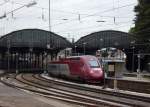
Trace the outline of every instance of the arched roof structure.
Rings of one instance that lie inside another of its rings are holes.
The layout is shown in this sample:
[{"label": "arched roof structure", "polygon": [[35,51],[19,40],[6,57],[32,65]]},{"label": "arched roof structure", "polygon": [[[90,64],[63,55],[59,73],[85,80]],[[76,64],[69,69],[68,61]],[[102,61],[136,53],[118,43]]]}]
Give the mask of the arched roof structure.
[{"label": "arched roof structure", "polygon": [[5,35],[0,38],[0,47],[5,47],[3,48],[10,46],[12,48],[28,47],[39,48],[47,48],[48,44],[50,47],[48,48],[55,49],[63,49],[67,47],[71,47],[72,45],[69,41],[62,37],[52,32],[47,31],[38,29],[25,29],[21,30],[15,31]]},{"label": "arched roof structure", "polygon": [[132,40],[133,42],[133,40],[130,35],[130,34],[124,32],[111,30],[104,30],[106,31],[101,31],[93,33],[90,34],[81,38],[75,43],[76,47],[78,47],[78,49],[82,49],[85,44],[86,50],[95,50],[108,47],[113,47],[121,49],[126,49],[130,48],[131,42]]}]

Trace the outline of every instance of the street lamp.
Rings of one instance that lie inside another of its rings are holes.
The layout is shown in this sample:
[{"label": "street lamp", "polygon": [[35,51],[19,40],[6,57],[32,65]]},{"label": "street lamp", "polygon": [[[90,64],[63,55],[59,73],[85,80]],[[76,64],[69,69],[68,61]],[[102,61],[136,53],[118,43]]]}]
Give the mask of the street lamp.
[{"label": "street lamp", "polygon": [[44,55],[44,60],[45,58],[44,63],[44,74],[48,73],[47,72],[47,52],[45,50]]},{"label": "street lamp", "polygon": [[138,79],[140,76],[140,61],[141,55],[139,54],[137,55],[138,59],[138,64],[137,75]]},{"label": "street lamp", "polygon": [[135,40],[134,40],[129,43],[131,43],[133,47],[132,46],[133,51],[132,54],[133,52],[132,57],[132,70],[134,73],[134,52],[135,46],[134,48],[135,42]]},{"label": "street lamp", "polygon": [[134,73],[134,51],[135,47],[133,45],[132,49],[133,49],[132,62],[132,70]]},{"label": "street lamp", "polygon": [[[48,73],[47,72],[47,68],[48,58],[48,51],[46,52],[45,50],[44,54],[45,58],[45,65],[44,74]],[[47,43],[46,48],[48,50],[51,48],[49,43],[48,45]]]},{"label": "street lamp", "polygon": [[86,52],[85,48],[85,45],[88,43],[84,42],[83,44],[84,54],[85,56],[85,50]]}]

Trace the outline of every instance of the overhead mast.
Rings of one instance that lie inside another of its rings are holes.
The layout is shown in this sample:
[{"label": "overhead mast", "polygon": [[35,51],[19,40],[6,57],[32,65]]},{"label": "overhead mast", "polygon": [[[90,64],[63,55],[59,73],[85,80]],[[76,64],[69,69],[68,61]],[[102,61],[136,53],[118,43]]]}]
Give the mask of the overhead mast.
[{"label": "overhead mast", "polygon": [[50,5],[50,0],[49,1],[49,30],[51,33],[51,19],[50,8],[51,8]]}]

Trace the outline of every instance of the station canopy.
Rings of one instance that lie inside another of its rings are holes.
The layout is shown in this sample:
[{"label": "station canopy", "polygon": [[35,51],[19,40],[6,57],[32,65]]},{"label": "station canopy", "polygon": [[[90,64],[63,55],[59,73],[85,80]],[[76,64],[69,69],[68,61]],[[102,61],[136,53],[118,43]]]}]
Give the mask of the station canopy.
[{"label": "station canopy", "polygon": [[129,49],[131,45],[131,43],[133,40],[132,36],[128,33],[123,32],[119,31],[109,30],[104,30],[106,31],[101,31],[93,33],[90,34],[79,39],[75,44],[78,49],[83,49],[84,46],[86,49],[87,50],[95,50],[103,48],[112,47],[120,49]]},{"label": "station canopy", "polygon": [[48,48],[53,50],[58,49],[58,50],[63,49],[67,47],[71,47],[72,45],[67,39],[60,36],[52,32],[47,31],[38,29],[25,29],[21,30],[15,31],[5,35],[0,38],[0,47],[7,48],[7,47],[14,48],[28,47],[35,48],[39,48],[46,49]]}]

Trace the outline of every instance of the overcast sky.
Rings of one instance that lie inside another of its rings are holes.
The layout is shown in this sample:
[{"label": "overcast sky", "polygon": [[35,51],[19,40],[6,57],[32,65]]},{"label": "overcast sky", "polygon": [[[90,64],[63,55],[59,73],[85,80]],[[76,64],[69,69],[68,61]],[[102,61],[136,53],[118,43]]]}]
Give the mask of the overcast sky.
[{"label": "overcast sky", "polygon": [[[94,32],[105,30],[117,30],[127,32],[130,28],[130,27],[134,26],[134,22],[135,14],[133,10],[135,5],[137,5],[137,0],[51,0],[51,31],[56,33],[64,37],[69,38],[75,38],[75,40],[79,39],[79,38],[91,33]],[[3,16],[6,12],[6,18],[0,19],[0,35],[3,35],[13,31],[29,28],[36,28],[40,29],[49,30],[49,19],[48,15],[49,11],[48,9],[49,5],[49,0],[33,0],[37,2],[37,4],[31,7],[27,7],[23,5],[29,4],[32,0],[0,0],[0,16]],[[14,9],[21,8],[12,13],[11,11],[16,10]]]}]

